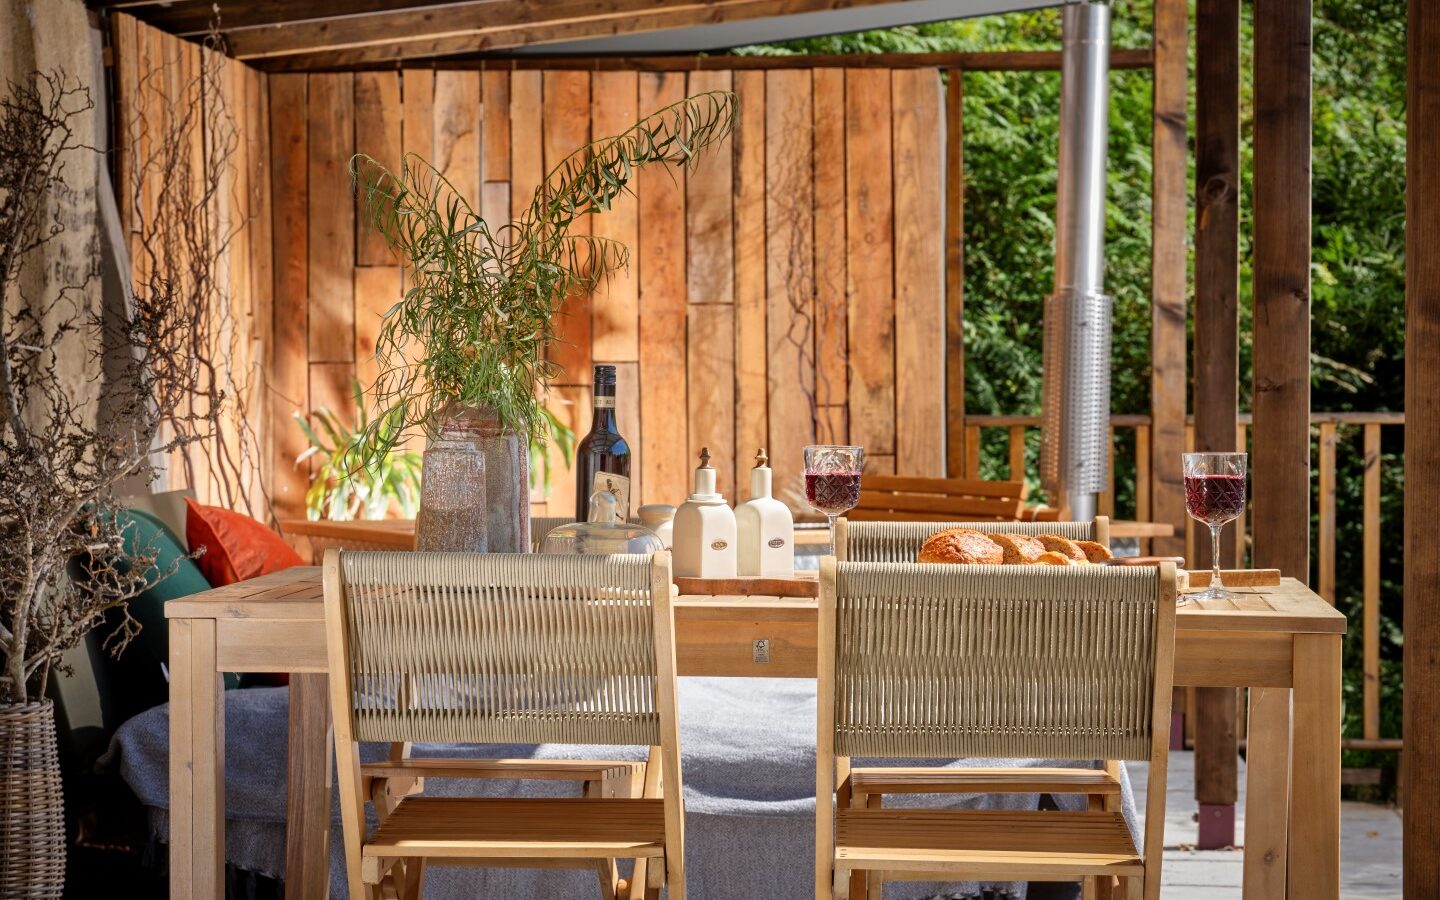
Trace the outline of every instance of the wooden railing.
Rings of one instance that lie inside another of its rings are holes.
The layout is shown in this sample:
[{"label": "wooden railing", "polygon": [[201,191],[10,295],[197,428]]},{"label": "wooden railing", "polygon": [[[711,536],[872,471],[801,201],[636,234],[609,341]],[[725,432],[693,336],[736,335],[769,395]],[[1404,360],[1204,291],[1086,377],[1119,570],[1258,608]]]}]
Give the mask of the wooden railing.
[{"label": "wooden railing", "polygon": [[[1360,634],[1363,678],[1361,737],[1344,741],[1346,748],[1361,750],[1401,750],[1401,740],[1381,737],[1380,655],[1381,591],[1382,429],[1404,427],[1403,412],[1314,412],[1311,417],[1315,446],[1312,458],[1318,484],[1315,514],[1318,524],[1315,546],[1315,591],[1334,604],[1336,600],[1337,524],[1340,515],[1360,515],[1362,540],[1361,621],[1351,623],[1351,634]],[[1100,514],[1145,521],[1150,519],[1151,475],[1150,445],[1151,419],[1148,415],[1119,415],[1111,417],[1110,490],[1098,499]],[[1027,435],[1040,427],[1040,416],[967,415],[964,419],[966,457],[964,463],[964,477],[1005,476],[1014,479],[1024,477],[1033,487],[1037,482],[1035,466],[1026,464]],[[1363,483],[1359,510],[1341,510],[1337,495],[1337,449],[1347,441],[1358,441],[1363,455]],[[994,430],[1004,431],[1005,469],[982,465],[982,439]],[[1136,476],[1133,498],[1117,511],[1114,491],[1118,451],[1121,465]],[[1242,566],[1248,558],[1249,529],[1244,515],[1225,532],[1234,542]],[[1251,449],[1251,416],[1243,413],[1237,420],[1237,446]],[[1195,558],[1196,524],[1187,517],[1184,526],[1187,558]],[[1193,449],[1193,426],[1187,425],[1186,449]],[[1133,431],[1133,439],[1123,439],[1125,431]]]}]

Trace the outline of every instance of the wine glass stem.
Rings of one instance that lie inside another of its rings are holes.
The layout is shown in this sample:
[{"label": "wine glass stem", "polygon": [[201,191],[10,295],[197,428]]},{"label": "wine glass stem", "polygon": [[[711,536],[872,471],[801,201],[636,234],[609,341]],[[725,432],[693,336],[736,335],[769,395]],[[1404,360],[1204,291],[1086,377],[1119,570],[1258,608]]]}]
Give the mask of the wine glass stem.
[{"label": "wine glass stem", "polygon": [[835,530],[837,515],[832,513],[827,513],[829,536],[829,555],[836,557]]},{"label": "wine glass stem", "polygon": [[1212,543],[1212,574],[1209,586],[1209,591],[1216,592],[1224,590],[1221,573],[1221,561],[1220,542],[1223,524],[1210,524]]}]

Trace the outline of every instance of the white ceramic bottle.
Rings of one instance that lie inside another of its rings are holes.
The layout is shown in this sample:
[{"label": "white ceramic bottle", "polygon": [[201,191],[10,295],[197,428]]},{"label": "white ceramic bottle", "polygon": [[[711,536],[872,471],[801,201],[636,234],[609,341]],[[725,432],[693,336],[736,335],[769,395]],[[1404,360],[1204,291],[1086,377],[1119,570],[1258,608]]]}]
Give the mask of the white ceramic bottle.
[{"label": "white ceramic bottle", "polygon": [[736,521],[734,513],[716,488],[716,470],[710,466],[708,448],[703,448],[700,457],[700,466],[694,470],[693,492],[675,514],[672,539],[674,575],[685,577],[722,578],[733,577],[737,574]]},{"label": "white ceramic bottle", "polygon": [[793,519],[789,507],[772,497],[772,472],[765,449],[761,448],[756,457],[756,464],[751,471],[751,499],[735,507],[738,550],[738,574],[742,576],[794,577]]}]

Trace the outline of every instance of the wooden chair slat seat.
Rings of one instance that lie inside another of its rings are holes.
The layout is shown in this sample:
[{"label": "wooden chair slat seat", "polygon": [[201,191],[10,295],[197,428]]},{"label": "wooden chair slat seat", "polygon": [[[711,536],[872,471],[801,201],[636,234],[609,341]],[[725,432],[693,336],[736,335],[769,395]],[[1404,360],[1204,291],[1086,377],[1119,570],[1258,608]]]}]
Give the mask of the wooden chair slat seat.
[{"label": "wooden chair slat seat", "polygon": [[1030,793],[1108,795],[1121,793],[1120,781],[1106,770],[1039,767],[1018,769],[981,767],[970,768],[910,767],[906,768],[852,768],[849,785],[855,795],[874,795],[920,793]]},{"label": "wooden chair slat seat", "polygon": [[995,869],[1019,865],[1029,869],[1025,877],[1082,877],[1099,874],[1118,875],[1139,874],[1143,863],[1121,813],[1100,811],[1039,813],[1001,810],[898,809],[840,809],[836,813],[836,857],[858,867],[901,872],[945,873],[952,879],[973,873],[980,878],[993,877]]},{"label": "wooden chair slat seat", "polygon": [[625,777],[644,770],[644,762],[626,761],[556,760],[544,759],[456,759],[434,758],[404,758],[362,765],[361,772],[365,777],[386,778],[419,777],[477,779],[486,778],[528,780],[597,781]]},{"label": "wooden chair slat seat", "polygon": [[567,858],[658,857],[664,854],[665,825],[663,800],[658,799],[476,798],[414,797],[404,799],[380,824],[363,847],[364,856],[387,857],[423,856],[435,860],[450,858]]}]

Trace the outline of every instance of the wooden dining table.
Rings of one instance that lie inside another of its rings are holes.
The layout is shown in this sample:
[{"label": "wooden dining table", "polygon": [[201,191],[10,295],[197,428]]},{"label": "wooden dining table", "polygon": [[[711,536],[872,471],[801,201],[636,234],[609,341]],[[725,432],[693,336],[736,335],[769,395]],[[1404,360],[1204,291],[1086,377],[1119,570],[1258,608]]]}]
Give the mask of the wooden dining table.
[{"label": "wooden dining table", "polygon": [[[166,608],[170,637],[170,871],[171,897],[216,900],[224,898],[224,672],[291,672],[288,737],[286,896],[314,900],[327,895],[331,812],[331,745],[320,569],[299,567],[168,602]],[[1300,582],[1285,578],[1278,586],[1242,588],[1232,601],[1193,601],[1181,606],[1177,618],[1175,685],[1249,688],[1243,896],[1248,900],[1339,900],[1341,647],[1346,618]],[[681,676],[814,678],[817,669],[817,602],[811,598],[682,596],[675,603],[677,664]]]}]

